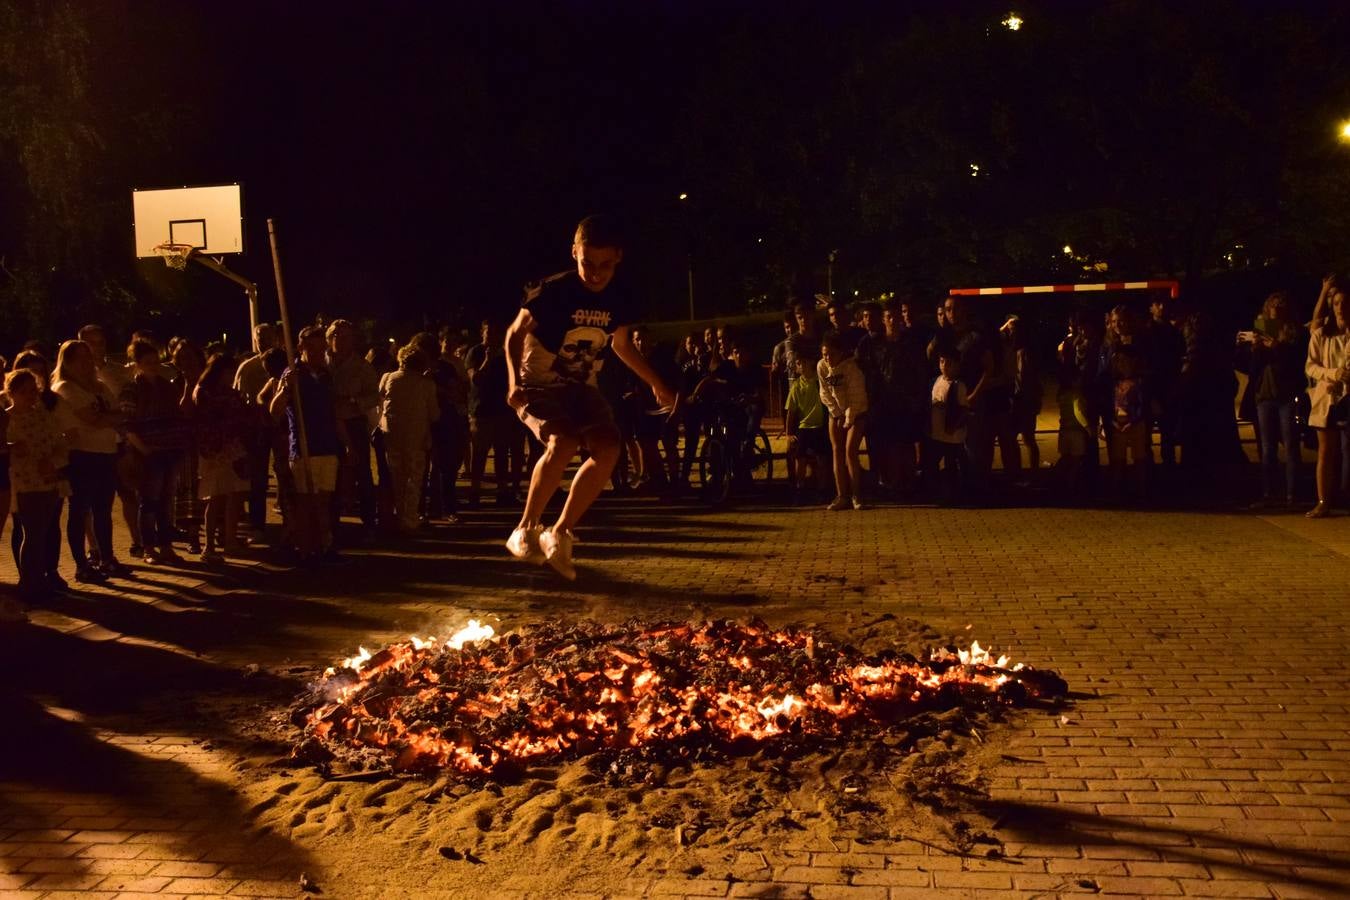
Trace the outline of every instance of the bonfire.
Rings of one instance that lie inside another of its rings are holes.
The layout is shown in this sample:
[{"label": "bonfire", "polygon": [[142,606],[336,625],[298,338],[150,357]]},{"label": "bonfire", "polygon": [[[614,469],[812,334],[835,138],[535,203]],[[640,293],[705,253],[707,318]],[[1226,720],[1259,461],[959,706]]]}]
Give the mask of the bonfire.
[{"label": "bonfire", "polygon": [[884,728],[920,713],[962,707],[988,708],[1061,698],[1067,687],[1057,675],[995,657],[975,642],[968,649],[932,648],[921,659],[895,650],[867,655],[814,629],[773,629],[762,622],[653,623],[635,620],[620,625],[543,623],[501,635],[475,620],[446,639],[412,637],[372,653],[365,650],[329,670],[297,708],[305,736],[296,754],[316,761],[338,754],[372,753],[393,771],[424,772],[443,769],[494,776],[528,763],[617,750],[680,755],[705,747],[733,748]]}]

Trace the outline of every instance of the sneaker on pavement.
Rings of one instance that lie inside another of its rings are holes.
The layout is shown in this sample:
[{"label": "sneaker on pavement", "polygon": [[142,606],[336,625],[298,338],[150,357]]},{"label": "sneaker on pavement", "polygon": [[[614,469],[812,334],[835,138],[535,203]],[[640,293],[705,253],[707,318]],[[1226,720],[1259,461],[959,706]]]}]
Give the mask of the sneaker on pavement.
[{"label": "sneaker on pavement", "polygon": [[850,501],[848,497],[838,496],[826,506],[827,511],[838,511],[850,508]]},{"label": "sneaker on pavement", "polygon": [[540,537],[543,531],[542,525],[528,528],[518,527],[512,532],[505,545],[509,552],[516,558],[541,564],[545,562],[545,556],[540,547]]},{"label": "sneaker on pavement", "polygon": [[105,582],[109,577],[106,572],[91,562],[76,567],[75,578],[76,582],[84,584],[96,584]]},{"label": "sneaker on pavement", "polygon": [[576,580],[576,570],[572,560],[572,549],[573,539],[570,531],[558,531],[554,529],[550,529],[541,533],[538,539],[540,548],[548,565],[569,581]]},{"label": "sneaker on pavement", "polygon": [[852,500],[852,508],[855,510],[862,510],[866,509],[865,503],[855,496]]}]

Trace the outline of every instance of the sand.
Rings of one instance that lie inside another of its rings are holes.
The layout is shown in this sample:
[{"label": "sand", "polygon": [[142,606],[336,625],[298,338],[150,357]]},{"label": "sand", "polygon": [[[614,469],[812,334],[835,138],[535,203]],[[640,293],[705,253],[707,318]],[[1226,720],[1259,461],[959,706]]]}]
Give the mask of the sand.
[{"label": "sand", "polygon": [[[287,718],[287,697],[274,696],[260,706],[255,702],[215,709],[254,740],[240,745],[239,777],[257,827],[306,845],[327,867],[310,875],[328,896],[410,895],[433,889],[484,897],[517,889],[546,897],[564,890],[634,896],[654,878],[733,881],[761,878],[792,849],[847,850],[851,839],[889,846],[901,841],[929,845],[951,853],[980,856],[1000,854],[996,825],[984,811],[984,773],[1000,761],[1002,737],[1024,712],[970,714],[961,710],[918,716],[883,734],[814,741],[810,746],[766,746],[742,757],[710,752],[701,759],[673,766],[595,757],[527,768],[512,784],[450,774],[417,777],[326,771],[285,759],[284,751],[300,734]],[[934,644],[967,644],[917,622],[887,615],[854,624],[848,635],[865,652],[894,647],[918,654]]]}]

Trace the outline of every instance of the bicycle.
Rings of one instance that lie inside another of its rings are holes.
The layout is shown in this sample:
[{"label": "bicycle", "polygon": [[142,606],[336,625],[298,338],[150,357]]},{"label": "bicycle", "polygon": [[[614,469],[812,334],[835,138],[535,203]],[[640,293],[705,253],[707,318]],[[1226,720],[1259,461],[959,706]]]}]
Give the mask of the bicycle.
[{"label": "bicycle", "polygon": [[[750,414],[744,406],[729,402],[713,404],[698,457],[699,493],[702,500],[711,505],[719,505],[727,500],[735,483],[750,483],[758,478],[763,481],[773,481],[773,455],[767,434],[758,425],[756,416],[752,428],[736,427],[733,423],[733,417],[745,417]],[[738,442],[733,436],[738,429],[745,434],[739,441],[740,447],[732,446]]]}]

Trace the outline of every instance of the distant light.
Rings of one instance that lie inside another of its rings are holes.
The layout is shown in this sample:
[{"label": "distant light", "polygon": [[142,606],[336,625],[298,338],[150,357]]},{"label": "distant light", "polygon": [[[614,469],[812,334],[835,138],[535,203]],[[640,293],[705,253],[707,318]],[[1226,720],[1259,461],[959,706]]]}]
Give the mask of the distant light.
[{"label": "distant light", "polygon": [[1062,248],[1064,254],[1069,256],[1073,255],[1073,250],[1071,246],[1067,244]]},{"label": "distant light", "polygon": [[762,244],[764,239],[761,237],[756,238],[757,243],[758,243]]},{"label": "distant light", "polygon": [[1010,12],[1000,23],[1010,31],[1019,31],[1025,21],[1014,12]]},{"label": "distant light", "polygon": [[859,295],[859,291],[855,289],[854,294],[855,297]]},{"label": "distant light", "polygon": [[977,177],[980,173],[980,166],[976,163],[969,163],[970,173],[972,177]]},{"label": "distant light", "polygon": [[688,194],[684,192],[680,192],[678,199],[684,201],[688,199]]}]

